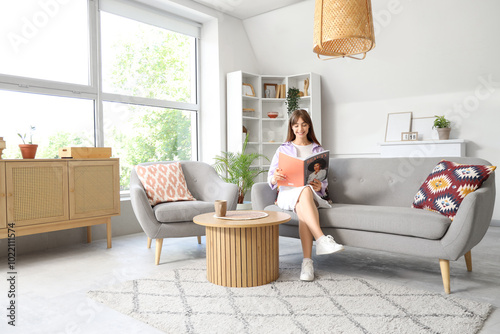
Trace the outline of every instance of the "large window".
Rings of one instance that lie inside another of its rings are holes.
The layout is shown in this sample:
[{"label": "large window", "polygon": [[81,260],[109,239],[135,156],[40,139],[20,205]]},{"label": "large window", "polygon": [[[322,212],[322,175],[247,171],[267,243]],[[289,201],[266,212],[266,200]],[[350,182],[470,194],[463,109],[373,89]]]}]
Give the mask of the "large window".
[{"label": "large window", "polygon": [[197,52],[199,24],[130,1],[112,0],[88,0],[54,1],[24,0],[18,3],[13,1],[0,4],[0,103],[0,134],[7,142],[4,158],[21,158],[18,146],[22,142],[17,133],[30,135],[31,126],[33,142],[39,145],[37,158],[58,158],[58,148],[66,146],[112,146],[113,156],[120,158],[122,191],[128,190],[131,167],[141,162],[167,160],[197,160],[197,128],[198,112],[197,71],[198,63]]}]

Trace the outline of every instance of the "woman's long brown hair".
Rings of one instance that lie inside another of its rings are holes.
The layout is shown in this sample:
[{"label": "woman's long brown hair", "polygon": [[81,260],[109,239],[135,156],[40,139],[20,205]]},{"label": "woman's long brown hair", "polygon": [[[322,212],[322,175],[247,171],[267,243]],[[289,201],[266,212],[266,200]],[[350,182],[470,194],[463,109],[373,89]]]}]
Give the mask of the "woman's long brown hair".
[{"label": "woman's long brown hair", "polygon": [[286,141],[291,142],[297,138],[293,131],[292,126],[297,123],[301,117],[304,122],[309,125],[309,130],[307,135],[307,139],[311,142],[315,143],[319,145],[320,144],[315,135],[313,126],[312,121],[309,114],[306,110],[302,109],[296,109],[292,114],[289,119],[288,132]]}]

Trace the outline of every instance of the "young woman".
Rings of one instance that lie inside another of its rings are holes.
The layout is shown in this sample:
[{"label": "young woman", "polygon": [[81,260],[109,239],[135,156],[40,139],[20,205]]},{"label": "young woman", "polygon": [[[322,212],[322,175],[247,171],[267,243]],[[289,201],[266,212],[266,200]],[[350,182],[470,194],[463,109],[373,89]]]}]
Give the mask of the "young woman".
[{"label": "young woman", "polygon": [[[344,250],[343,246],[336,243],[330,235],[325,236],[320,228],[318,207],[330,207],[329,203],[321,198],[324,194],[329,181],[325,177],[324,181],[314,180],[304,187],[292,187],[280,186],[276,204],[283,210],[293,210],[297,214],[299,221],[299,231],[304,258],[302,264],[300,279],[306,281],[312,281],[314,277],[314,271],[313,262],[311,257],[312,253],[313,237],[316,241],[316,255],[329,254]],[[287,139],[277,150],[272,160],[268,175],[268,182],[273,190],[277,187],[277,181],[286,180],[286,173],[278,168],[279,152],[298,157],[307,157],[314,153],[318,153],[324,151],[315,135],[311,119],[307,111],[300,109],[293,112],[289,121]]]}]

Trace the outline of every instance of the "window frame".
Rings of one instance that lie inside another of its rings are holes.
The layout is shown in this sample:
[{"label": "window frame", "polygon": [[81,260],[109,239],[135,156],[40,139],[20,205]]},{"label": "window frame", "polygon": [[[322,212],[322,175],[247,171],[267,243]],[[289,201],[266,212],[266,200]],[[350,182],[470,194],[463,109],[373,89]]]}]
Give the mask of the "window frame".
[{"label": "window frame", "polygon": [[[157,8],[125,0],[103,0],[104,7],[99,0],[87,0],[88,15],[89,53],[89,84],[85,85],[4,74],[0,73],[0,90],[57,96],[90,100],[94,100],[94,125],[95,147],[104,147],[103,102],[112,102],[182,110],[195,113],[195,123],[192,127],[192,143],[193,147],[191,160],[199,161],[200,137],[200,128],[199,124],[200,116],[200,51],[199,32],[201,24]],[[117,94],[102,92],[101,41],[100,13],[102,10],[144,23],[157,25],[159,15],[170,24],[159,26],[162,28],[181,33],[178,29],[173,30],[168,28],[174,26],[171,22],[181,23],[185,26],[190,26],[191,36],[195,38],[195,69],[193,74],[195,93],[195,103],[182,102]],[[141,18],[135,18],[131,15],[118,13],[114,10],[110,11],[106,10],[107,7],[119,9],[120,5],[129,9],[137,9]],[[147,22],[148,13],[151,13],[154,22]]]}]

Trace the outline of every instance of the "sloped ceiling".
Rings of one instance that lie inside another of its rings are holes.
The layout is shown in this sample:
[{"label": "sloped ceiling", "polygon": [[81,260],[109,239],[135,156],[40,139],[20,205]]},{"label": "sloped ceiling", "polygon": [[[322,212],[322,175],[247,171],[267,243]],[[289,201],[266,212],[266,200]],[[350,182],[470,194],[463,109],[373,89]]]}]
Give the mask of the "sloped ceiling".
[{"label": "sloped ceiling", "polygon": [[227,14],[243,20],[281,8],[304,1],[305,0],[194,0],[194,1]]}]

